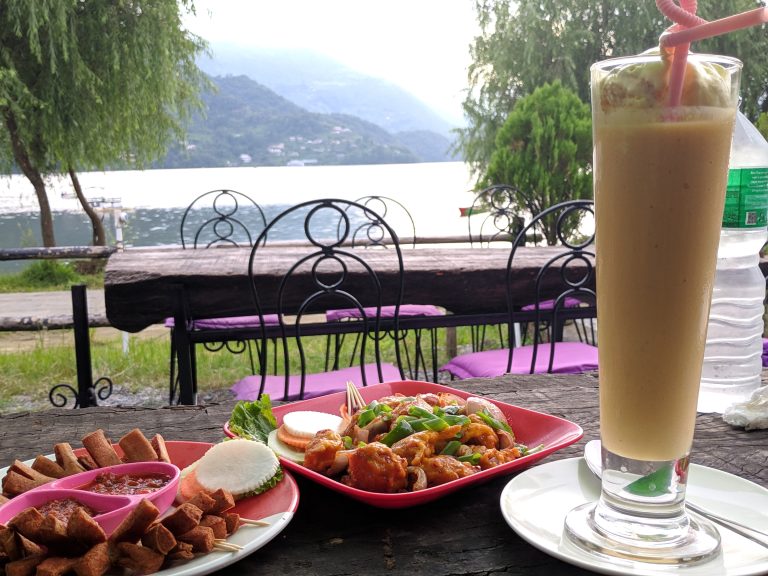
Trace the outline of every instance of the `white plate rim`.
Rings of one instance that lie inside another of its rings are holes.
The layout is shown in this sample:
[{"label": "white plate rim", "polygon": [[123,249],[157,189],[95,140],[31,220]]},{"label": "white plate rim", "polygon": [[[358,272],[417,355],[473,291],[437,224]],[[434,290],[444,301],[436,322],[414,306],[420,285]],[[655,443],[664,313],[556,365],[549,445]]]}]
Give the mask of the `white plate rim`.
[{"label": "white plate rim", "polygon": [[[509,481],[503,489],[500,498],[501,513],[508,525],[523,539],[540,550],[560,560],[594,572],[613,575],[654,576],[676,573],[688,576],[707,576],[716,573],[726,576],[757,576],[768,573],[768,550],[734,533],[719,527],[723,540],[723,554],[719,559],[689,567],[644,564],[604,559],[591,555],[562,539],[543,535],[543,531],[536,532],[529,526],[538,524],[543,530],[545,520],[553,522],[567,513],[572,508],[599,496],[599,482],[588,469],[582,458],[576,457],[542,464],[522,472]],[[690,468],[689,493],[695,496],[706,492],[707,484],[727,485],[733,488],[719,497],[723,515],[728,515],[736,520],[741,518],[732,514],[740,508],[728,505],[738,502],[754,511],[757,507],[738,496],[745,492],[749,495],[761,494],[768,503],[768,490],[750,481],[731,474],[703,466],[692,464]],[[565,509],[548,510],[544,507],[537,508],[537,514],[523,517],[522,507],[510,505],[521,500],[511,496],[515,492],[538,499],[546,497],[547,489],[545,481],[548,475],[555,477],[571,492],[566,496],[572,500]],[[737,563],[740,552],[762,557],[759,562],[747,565]],[[530,494],[525,485],[532,485],[537,481],[541,481],[541,496],[537,497]],[[762,512],[760,528],[768,530],[768,515]],[[713,506],[713,511],[722,512]]]}]

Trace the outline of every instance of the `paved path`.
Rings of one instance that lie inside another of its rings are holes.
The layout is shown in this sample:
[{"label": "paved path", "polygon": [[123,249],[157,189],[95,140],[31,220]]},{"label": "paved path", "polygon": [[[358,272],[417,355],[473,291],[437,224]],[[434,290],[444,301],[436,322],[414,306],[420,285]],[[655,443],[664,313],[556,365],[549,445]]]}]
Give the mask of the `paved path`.
[{"label": "paved path", "polygon": [[[42,328],[72,328],[72,306],[71,293],[67,291],[56,292],[37,292],[0,294],[0,330],[34,330]],[[105,313],[104,290],[94,290],[88,289],[87,296],[90,326],[109,326]]]}]

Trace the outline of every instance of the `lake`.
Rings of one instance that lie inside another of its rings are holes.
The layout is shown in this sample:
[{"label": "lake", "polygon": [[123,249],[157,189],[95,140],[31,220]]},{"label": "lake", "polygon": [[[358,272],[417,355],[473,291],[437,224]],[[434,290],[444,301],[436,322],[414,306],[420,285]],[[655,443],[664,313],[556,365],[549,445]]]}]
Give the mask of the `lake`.
[{"label": "lake", "polygon": [[[102,204],[110,241],[114,242],[114,214],[124,214],[123,236],[126,246],[154,246],[179,243],[179,226],[183,210],[198,196],[210,190],[226,188],[247,194],[263,207],[269,218],[290,205],[317,198],[332,197],[353,200],[366,195],[379,195],[394,198],[407,207],[413,218],[418,236],[449,236],[467,234],[467,221],[459,216],[459,208],[473,204],[472,179],[467,165],[461,162],[347,166],[255,167],[96,172],[78,174],[87,198],[107,200]],[[40,246],[39,210],[33,188],[26,178],[20,175],[0,178],[0,248]],[[49,199],[53,211],[57,245],[89,245],[91,235],[90,223],[74,197],[69,179],[49,179]],[[401,236],[410,236],[409,230],[400,227],[398,222],[389,222]]]}]

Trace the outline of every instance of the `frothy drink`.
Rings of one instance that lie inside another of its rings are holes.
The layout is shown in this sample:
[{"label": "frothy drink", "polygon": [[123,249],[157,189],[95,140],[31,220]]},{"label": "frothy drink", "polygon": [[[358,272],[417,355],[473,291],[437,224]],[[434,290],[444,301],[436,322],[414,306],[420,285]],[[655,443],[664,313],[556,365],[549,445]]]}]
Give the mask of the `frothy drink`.
[{"label": "frothy drink", "polygon": [[731,136],[735,114],[729,85],[712,65],[690,72],[682,106],[675,109],[673,118],[664,109],[664,67],[657,55],[656,62],[615,74],[593,84],[594,120],[598,326],[600,353],[600,417],[603,446],[617,455],[638,460],[672,460],[686,455],[692,442],[701,369],[726,184]]}]

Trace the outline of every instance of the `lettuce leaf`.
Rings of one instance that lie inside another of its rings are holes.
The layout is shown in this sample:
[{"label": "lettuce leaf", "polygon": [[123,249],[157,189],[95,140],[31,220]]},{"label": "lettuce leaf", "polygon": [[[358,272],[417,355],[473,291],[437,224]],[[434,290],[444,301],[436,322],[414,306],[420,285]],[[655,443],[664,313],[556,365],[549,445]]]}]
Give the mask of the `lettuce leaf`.
[{"label": "lettuce leaf", "polygon": [[277,423],[272,411],[270,396],[264,393],[258,401],[242,401],[238,402],[232,412],[229,422],[229,428],[231,432],[239,437],[258,441],[266,444],[269,433],[277,428]]},{"label": "lettuce leaf", "polygon": [[260,494],[269,490],[276,486],[284,477],[283,468],[280,466],[274,476],[257,488],[249,492],[242,495],[242,499]]}]

